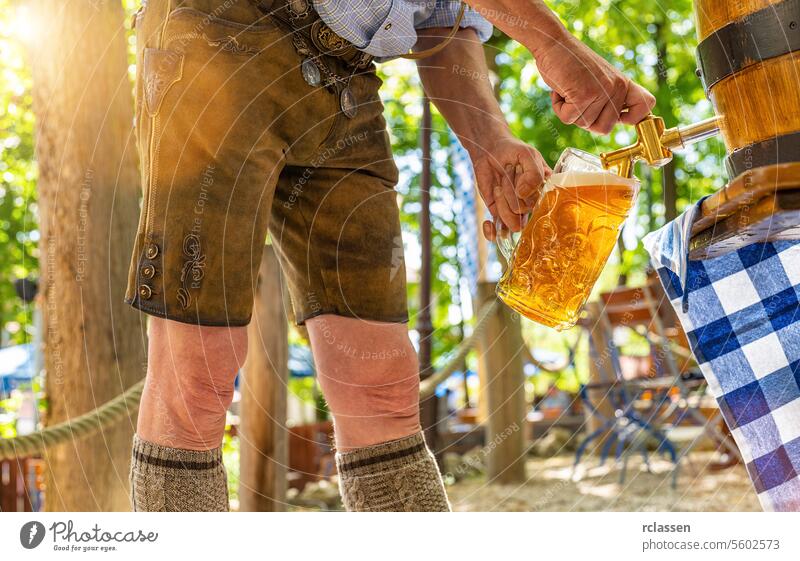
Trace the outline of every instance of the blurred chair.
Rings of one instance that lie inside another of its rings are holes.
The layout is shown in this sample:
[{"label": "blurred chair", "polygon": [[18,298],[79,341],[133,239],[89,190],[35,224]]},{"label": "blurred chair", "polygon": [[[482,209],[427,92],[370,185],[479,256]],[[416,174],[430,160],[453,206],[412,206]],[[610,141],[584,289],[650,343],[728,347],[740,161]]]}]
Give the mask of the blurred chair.
[{"label": "blurred chair", "polygon": [[43,510],[44,488],[44,462],[39,458],[26,457],[10,459],[0,461],[0,512],[37,512]]},{"label": "blurred chair", "polygon": [[[579,445],[576,453],[574,467],[579,465],[586,450],[595,441],[600,447],[601,465],[609,458],[613,447],[615,459],[622,462],[620,482],[625,480],[629,455],[639,453],[649,471],[650,447],[667,456],[673,464],[672,486],[676,487],[679,462],[707,435],[720,442],[728,442],[714,426],[719,410],[701,410],[707,386],[692,357],[687,339],[661,286],[654,277],[644,287],[634,288],[623,287],[601,295],[600,301],[588,305],[588,317],[581,323],[590,333],[590,381],[582,387],[580,393],[587,415],[588,434]],[[622,354],[613,337],[625,330],[634,337],[641,337],[649,350],[648,356],[633,359]]]}]

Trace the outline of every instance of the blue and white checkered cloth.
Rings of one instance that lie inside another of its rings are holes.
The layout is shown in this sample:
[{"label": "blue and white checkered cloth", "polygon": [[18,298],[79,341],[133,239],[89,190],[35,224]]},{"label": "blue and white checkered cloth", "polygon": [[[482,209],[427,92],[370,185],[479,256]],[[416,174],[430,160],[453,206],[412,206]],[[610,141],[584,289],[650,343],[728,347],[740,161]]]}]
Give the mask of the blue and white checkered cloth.
[{"label": "blue and white checkered cloth", "polygon": [[757,243],[720,257],[701,261],[687,261],[687,247],[691,223],[698,204],[669,224],[645,238],[644,243],[686,333],[695,356],[739,448],[763,508],[776,511],[800,511],[800,305],[800,241]]}]

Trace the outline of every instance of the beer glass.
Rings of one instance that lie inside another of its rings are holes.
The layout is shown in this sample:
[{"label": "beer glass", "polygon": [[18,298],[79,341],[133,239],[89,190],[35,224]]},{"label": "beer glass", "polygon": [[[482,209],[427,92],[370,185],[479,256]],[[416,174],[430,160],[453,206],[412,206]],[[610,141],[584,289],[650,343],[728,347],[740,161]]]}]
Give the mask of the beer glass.
[{"label": "beer glass", "polygon": [[559,160],[552,175],[547,181],[521,233],[511,235],[507,228],[498,228],[497,245],[507,261],[507,267],[496,289],[498,297],[507,305],[527,318],[560,331],[576,325],[582,309],[617,242],[621,228],[635,202],[639,187],[638,180],[625,178],[603,170],[596,156],[574,149],[568,149]]}]

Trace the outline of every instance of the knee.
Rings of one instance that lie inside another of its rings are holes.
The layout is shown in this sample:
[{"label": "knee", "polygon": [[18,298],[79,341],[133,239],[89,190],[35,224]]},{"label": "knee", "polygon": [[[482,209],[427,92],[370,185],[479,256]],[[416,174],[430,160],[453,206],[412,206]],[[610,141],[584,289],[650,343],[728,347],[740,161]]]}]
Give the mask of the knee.
[{"label": "knee", "polygon": [[385,360],[375,370],[375,380],[367,380],[363,387],[363,412],[367,423],[371,417],[384,417],[390,422],[394,421],[402,425],[410,420],[415,428],[419,423],[419,372],[417,356],[409,341],[408,352]]},{"label": "knee", "polygon": [[415,359],[393,359],[383,361],[379,364],[352,363],[344,369],[349,373],[338,377],[335,372],[319,372],[319,381],[332,414],[340,416],[348,416],[360,418],[367,422],[372,418],[387,418],[404,417],[410,412],[416,412],[418,405],[419,380]]},{"label": "knee", "polygon": [[410,435],[420,430],[419,409],[419,383],[418,362],[415,350],[404,333],[402,338],[391,345],[372,349],[367,346],[342,347],[327,353],[316,352],[319,382],[334,420],[337,444],[340,450],[368,446]]},{"label": "knee", "polygon": [[156,320],[151,324],[147,390],[144,395],[150,402],[149,413],[155,416],[153,423],[159,428],[161,441],[170,439],[172,447],[202,449],[218,446],[224,430],[226,412],[233,399],[235,378],[247,355],[247,329],[192,326],[164,320]]}]

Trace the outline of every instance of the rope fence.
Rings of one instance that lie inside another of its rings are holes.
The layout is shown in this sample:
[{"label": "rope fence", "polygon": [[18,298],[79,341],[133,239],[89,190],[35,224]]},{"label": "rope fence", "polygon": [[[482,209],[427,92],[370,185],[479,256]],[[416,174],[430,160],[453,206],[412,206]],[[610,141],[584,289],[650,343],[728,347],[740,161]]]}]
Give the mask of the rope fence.
[{"label": "rope fence", "polygon": [[[93,410],[77,417],[30,434],[0,440],[0,460],[41,454],[47,447],[88,436],[105,429],[137,410],[144,386],[145,380],[141,380],[123,393]],[[450,377],[463,362],[469,352],[479,341],[492,314],[499,305],[499,300],[493,299],[482,307],[478,314],[478,318],[472,333],[459,344],[457,351],[441,369],[420,383],[420,398],[425,399],[433,395],[438,385]]]},{"label": "rope fence", "polygon": [[0,439],[0,460],[36,455],[41,453],[46,447],[72,440],[88,436],[108,427],[138,409],[140,399],[146,380],[142,380],[121,394],[95,409],[82,415],[33,433],[8,439]]},{"label": "rope fence", "polygon": [[463,362],[470,350],[477,344],[484,330],[489,318],[499,304],[498,300],[494,299],[485,304],[478,314],[478,318],[475,326],[471,334],[459,344],[458,350],[448,362],[437,372],[428,377],[420,383],[420,399],[425,399],[433,395],[438,385],[448,379]]}]

